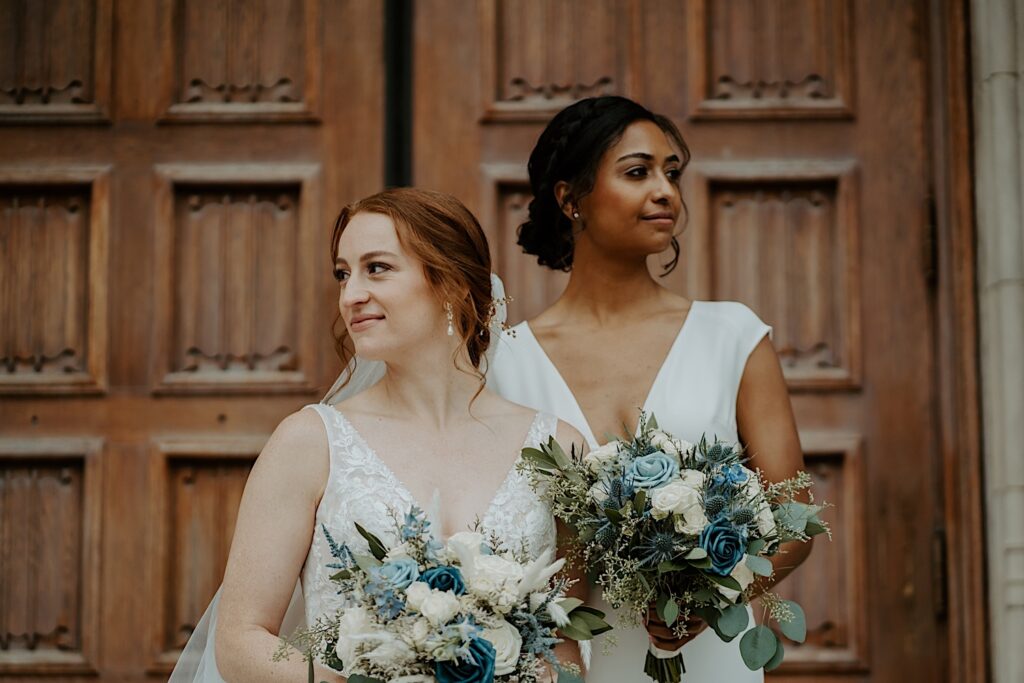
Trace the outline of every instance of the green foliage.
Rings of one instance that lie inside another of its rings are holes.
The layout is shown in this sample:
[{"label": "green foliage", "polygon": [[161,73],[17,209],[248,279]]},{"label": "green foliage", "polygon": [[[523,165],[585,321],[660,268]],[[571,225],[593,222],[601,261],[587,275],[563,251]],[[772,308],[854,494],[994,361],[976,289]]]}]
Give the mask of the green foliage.
[{"label": "green foliage", "polygon": [[357,523],[355,523],[356,530],[368,543],[370,551],[375,559],[379,561],[383,561],[388,552],[382,541],[373,534]]},{"label": "green foliage", "polygon": [[746,666],[753,671],[763,668],[774,657],[778,644],[778,640],[773,631],[765,625],[758,625],[745,633],[740,641],[740,652]]},{"label": "green foliage", "polygon": [[806,618],[803,609],[795,602],[788,600],[781,600],[789,609],[793,615],[791,619],[787,620],[777,620],[781,631],[789,639],[799,643],[805,642],[806,636]]}]

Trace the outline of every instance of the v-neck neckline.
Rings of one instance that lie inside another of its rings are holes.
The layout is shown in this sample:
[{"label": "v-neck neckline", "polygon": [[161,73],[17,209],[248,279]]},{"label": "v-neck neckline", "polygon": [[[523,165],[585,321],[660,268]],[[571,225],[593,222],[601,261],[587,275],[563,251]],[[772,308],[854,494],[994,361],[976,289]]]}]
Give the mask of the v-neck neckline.
[{"label": "v-neck neckline", "polygon": [[[577,426],[593,447],[599,446],[601,442],[597,439],[588,419],[582,408],[575,393],[535,335],[528,321],[524,321],[523,325],[541,356],[557,379],[576,411],[581,423]],[[691,305],[662,362],[648,389],[642,408],[645,413],[649,411],[649,406],[666,368],[689,327],[695,309],[701,302],[694,300]]]},{"label": "v-neck neckline", "polygon": [[[369,456],[375,460],[394,486],[406,494],[411,502],[429,515],[436,514],[437,518],[434,522],[441,540],[445,540],[451,536],[445,532],[439,510],[433,510],[433,505],[427,506],[420,502],[404,482],[378,453],[374,447],[370,444],[349,419],[337,407],[332,407],[335,413],[365,449]],[[516,470],[521,457],[521,452],[514,460],[490,498],[484,512],[475,514],[475,519],[479,519],[482,524],[490,515],[499,496],[505,489]],[[524,447],[528,446],[529,439],[542,415],[542,411],[536,411],[523,440]],[[435,497],[440,496],[439,489],[435,488]]]}]

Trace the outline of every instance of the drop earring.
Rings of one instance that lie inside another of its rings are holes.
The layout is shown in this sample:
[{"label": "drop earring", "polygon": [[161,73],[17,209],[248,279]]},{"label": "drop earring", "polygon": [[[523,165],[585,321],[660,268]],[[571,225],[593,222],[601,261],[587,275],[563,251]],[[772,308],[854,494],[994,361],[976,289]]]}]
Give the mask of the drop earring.
[{"label": "drop earring", "polygon": [[447,336],[454,336],[453,315],[451,303],[446,301],[444,307],[446,313],[447,323]]}]

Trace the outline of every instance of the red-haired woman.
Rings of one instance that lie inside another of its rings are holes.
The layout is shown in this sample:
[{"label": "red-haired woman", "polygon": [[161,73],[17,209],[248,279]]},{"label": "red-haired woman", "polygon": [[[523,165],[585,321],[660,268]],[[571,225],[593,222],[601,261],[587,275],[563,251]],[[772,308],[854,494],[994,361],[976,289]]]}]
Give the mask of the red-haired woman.
[{"label": "red-haired woman", "polygon": [[[477,221],[457,200],[444,194],[397,188],[366,198],[343,210],[334,229],[331,257],[339,287],[338,305],[342,329],[337,346],[343,362],[375,363],[378,370],[354,395],[335,404],[311,405],[282,420],[257,460],[244,490],[219,602],[171,680],[283,681],[306,680],[306,667],[300,656],[274,662],[285,612],[300,577],[306,624],[340,606],[328,563],[332,561],[322,526],[355,552],[369,552],[355,522],[395,547],[392,510],[431,509],[435,497],[442,501],[432,525],[445,537],[468,528],[476,522],[510,548],[524,548],[534,557],[555,544],[556,522],[515,465],[524,444],[536,444],[556,434],[560,440],[582,442],[581,435],[549,414],[523,408],[485,389],[481,365],[490,342],[489,318],[493,309],[488,245]],[[316,680],[344,681],[343,675],[319,664]],[[558,646],[561,661],[580,661],[576,647]],[[216,634],[203,643],[203,631]],[[206,652],[197,663],[191,655]]]}]

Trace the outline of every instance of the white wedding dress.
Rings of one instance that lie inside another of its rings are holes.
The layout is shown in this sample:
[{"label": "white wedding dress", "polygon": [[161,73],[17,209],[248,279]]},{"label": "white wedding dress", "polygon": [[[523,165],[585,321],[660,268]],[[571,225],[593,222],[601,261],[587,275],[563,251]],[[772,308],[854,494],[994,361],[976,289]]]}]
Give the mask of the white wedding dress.
[{"label": "white wedding dress", "polygon": [[[281,629],[282,634],[289,633],[302,622],[312,624],[322,615],[341,606],[345,598],[337,593],[329,577],[334,572],[326,566],[333,561],[323,529],[327,528],[336,542],[346,544],[356,553],[369,554],[367,543],[356,531],[355,522],[377,536],[388,546],[398,545],[393,513],[404,515],[414,503],[429,514],[434,505],[415,501],[398,474],[392,471],[342,414],[331,405],[319,404],[305,407],[317,411],[323,422],[329,443],[330,467],[325,491],[316,511],[316,525],[297,589]],[[555,522],[549,507],[535,493],[526,477],[513,464],[481,517],[482,530],[493,533],[509,549],[525,549],[533,559],[555,544]],[[215,627],[218,592],[182,654],[170,680],[174,683],[190,682],[219,683],[223,680],[217,669],[213,634]],[[556,433],[558,419],[548,413],[537,412],[524,441],[524,446],[537,446]]]},{"label": "white wedding dress", "polygon": [[[737,302],[694,302],[651,387],[643,409],[655,415],[661,429],[694,443],[703,435],[737,442],[736,398],[748,355],[771,330],[749,308]],[[581,431],[592,449],[600,445],[570,388],[524,321],[497,340],[498,346],[487,376],[488,387],[510,401],[549,412]],[[682,649],[685,668],[684,683],[751,683],[765,680],[762,671],[751,672],[742,661],[738,647],[739,637],[726,645],[712,630],[706,629]],[[610,654],[602,656],[598,646],[586,678],[588,683],[621,683],[625,681],[651,681],[643,672],[649,639],[644,628],[623,628],[606,602],[594,600],[595,605],[613,617],[614,634],[617,644]]]}]

